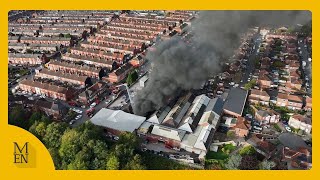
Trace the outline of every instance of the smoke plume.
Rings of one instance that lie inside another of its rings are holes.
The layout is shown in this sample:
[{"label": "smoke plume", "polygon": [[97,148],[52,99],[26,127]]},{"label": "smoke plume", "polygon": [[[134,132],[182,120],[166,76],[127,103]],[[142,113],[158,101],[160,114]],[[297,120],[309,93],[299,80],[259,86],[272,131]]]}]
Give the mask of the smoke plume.
[{"label": "smoke plume", "polygon": [[188,30],[193,36],[191,45],[187,43],[178,36],[162,42],[156,46],[156,50],[147,54],[147,58],[152,62],[152,70],[149,74],[149,79],[146,87],[137,93],[134,99],[133,109],[135,114],[144,115],[148,112],[158,109],[165,105],[167,97],[175,96],[178,90],[185,90],[196,89],[209,78],[221,71],[221,64],[229,57],[233,55],[235,50],[240,46],[241,41],[241,37],[250,27],[262,26],[294,25],[298,23],[303,24],[311,20],[311,13],[308,11],[200,11],[196,20],[194,20]]}]

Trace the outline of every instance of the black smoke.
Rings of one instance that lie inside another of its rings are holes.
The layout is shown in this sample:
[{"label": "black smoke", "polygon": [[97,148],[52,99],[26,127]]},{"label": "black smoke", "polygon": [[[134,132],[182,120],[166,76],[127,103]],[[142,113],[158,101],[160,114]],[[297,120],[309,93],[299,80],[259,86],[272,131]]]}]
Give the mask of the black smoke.
[{"label": "black smoke", "polygon": [[307,11],[201,11],[195,21],[188,27],[188,31],[193,35],[191,44],[186,43],[178,36],[162,42],[156,46],[156,50],[147,54],[147,59],[151,60],[152,64],[152,68],[147,85],[144,89],[138,92],[134,99],[133,109],[135,114],[144,115],[148,112],[159,109],[165,104],[168,97],[175,96],[178,90],[184,90],[197,89],[209,78],[221,71],[221,64],[229,58],[240,45],[242,35],[247,32],[249,28],[257,26],[270,26],[303,24],[311,20],[311,12]]}]

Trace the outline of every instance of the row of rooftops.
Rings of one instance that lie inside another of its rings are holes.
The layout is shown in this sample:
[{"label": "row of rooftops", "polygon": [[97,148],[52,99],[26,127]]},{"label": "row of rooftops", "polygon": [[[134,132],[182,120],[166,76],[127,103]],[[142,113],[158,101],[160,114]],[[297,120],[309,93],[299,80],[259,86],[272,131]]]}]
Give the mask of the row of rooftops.
[{"label": "row of rooftops", "polygon": [[41,58],[42,55],[40,54],[29,54],[15,53],[9,53],[8,56],[8,58]]},{"label": "row of rooftops", "polygon": [[28,86],[30,87],[42,89],[54,92],[63,94],[67,94],[68,90],[69,89],[64,87],[53,85],[54,84],[45,83],[37,81],[30,80],[26,79],[27,80],[23,80],[18,84],[21,85]]},{"label": "row of rooftops", "polygon": [[[96,50],[89,48],[76,47],[71,49],[71,53],[64,55],[64,56],[68,57],[68,56],[81,59],[87,55],[85,54],[90,54],[91,56],[98,57],[104,57],[112,59],[121,60],[123,59],[124,55],[125,54],[119,53],[106,52],[104,51]],[[80,55],[80,56],[78,55],[79,53]]]},{"label": "row of rooftops", "polygon": [[127,24],[111,22],[112,23],[108,24],[109,25],[104,27],[100,30],[117,29],[121,29],[131,31],[129,30],[134,31],[144,32],[148,31],[146,32],[157,33],[162,31],[162,30],[156,27],[153,28],[152,26],[148,26],[146,27],[145,25],[141,26],[137,26],[136,24]]},{"label": "row of rooftops", "polygon": [[[22,36],[21,38],[20,36],[20,41],[29,41],[27,40],[31,41],[35,40],[44,41],[68,41],[69,43],[70,39],[71,38],[57,37],[32,37]],[[11,41],[18,41],[19,37],[17,36],[9,36],[8,40]]]},{"label": "row of rooftops", "polygon": [[130,44],[134,45],[141,46],[142,43],[141,42],[133,41],[122,39],[112,38],[106,37],[102,38],[104,37],[92,37],[92,36],[88,38],[86,43],[91,42],[95,42],[99,44],[110,44],[108,43],[113,44],[111,43],[118,44]]},{"label": "row of rooftops", "polygon": [[63,55],[62,58],[63,60],[67,60],[79,62],[83,62],[88,64],[92,64],[96,63],[104,66],[105,67],[111,67],[113,64],[115,59],[111,57],[109,59],[105,58],[100,58],[102,59],[92,57],[92,56],[83,55],[71,54],[65,54],[67,55]]},{"label": "row of rooftops", "polygon": [[88,76],[85,76],[73,74],[67,73],[63,73],[56,71],[49,70],[44,68],[44,69],[39,70],[36,74],[36,78],[37,76],[39,77],[43,77],[50,76],[54,78],[56,77],[60,79],[60,78],[63,79],[75,80],[76,81],[85,82],[87,80]]},{"label": "row of rooftops", "polygon": [[295,95],[280,93],[279,92],[277,97],[281,99],[286,99],[290,101],[302,103],[303,101],[303,97]]},{"label": "row of rooftops", "polygon": [[128,44],[121,45],[117,44],[105,44],[90,42],[92,43],[85,42],[87,43],[81,43],[81,47],[93,48],[102,49],[106,49],[110,51],[115,51],[119,52],[132,53],[133,51],[134,50],[141,47],[142,46],[135,46]]},{"label": "row of rooftops", "polygon": [[156,34],[151,32],[145,31],[141,31],[133,29],[128,29],[112,28],[104,28],[106,29],[101,29],[100,32],[106,33],[110,33],[115,32],[123,34],[130,34],[138,36],[153,36],[158,34]]},{"label": "row of rooftops", "polygon": [[163,28],[166,28],[166,26],[161,26],[153,24],[140,23],[136,22],[134,23],[130,23],[119,21],[113,21],[108,25],[112,26],[116,26],[124,28],[128,28],[132,29],[137,28],[146,30],[157,31],[163,31]]},{"label": "row of rooftops", "polygon": [[42,26],[42,28],[51,28],[68,27],[90,27],[89,25],[83,24],[77,24],[61,23],[57,24],[41,23],[9,23],[9,28],[26,27],[35,28],[39,29],[40,26]]},{"label": "row of rooftops", "polygon": [[27,45],[28,44],[23,43],[19,43],[9,42],[9,48],[12,47],[16,47],[14,46],[21,47],[56,47],[58,46],[59,48],[60,44],[39,44],[31,43]]},{"label": "row of rooftops", "polygon": [[151,42],[155,39],[154,38],[146,37],[141,35],[129,34],[131,33],[123,34],[119,33],[121,32],[112,31],[114,32],[109,32],[108,34],[100,32],[98,32],[97,31],[96,36],[105,37],[115,37],[121,39],[127,39],[146,42]]},{"label": "row of rooftops", "polygon": [[57,66],[63,68],[67,68],[76,70],[92,72],[97,73],[99,73],[101,69],[99,68],[92,67],[85,65],[78,65],[73,63],[69,63],[64,61],[58,61],[52,60],[47,64],[49,68],[53,65],[53,66]]},{"label": "row of rooftops", "polygon": [[132,65],[129,63],[127,63],[123,65],[114,71],[113,72],[114,74],[118,76],[122,74],[132,68]]},{"label": "row of rooftops", "polygon": [[99,17],[95,16],[86,15],[78,16],[67,16],[63,15],[59,16],[45,15],[41,15],[43,16],[38,16],[35,18],[32,19],[47,19],[54,20],[52,19],[67,20],[83,20],[81,19],[89,20],[87,19],[96,20],[105,20],[108,16],[112,16],[111,15],[105,16],[97,16]]}]

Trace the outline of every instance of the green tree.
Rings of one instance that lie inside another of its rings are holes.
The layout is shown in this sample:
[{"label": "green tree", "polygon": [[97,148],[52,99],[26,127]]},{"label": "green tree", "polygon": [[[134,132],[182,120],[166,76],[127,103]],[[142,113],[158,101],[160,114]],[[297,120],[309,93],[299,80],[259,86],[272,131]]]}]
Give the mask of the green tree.
[{"label": "green tree", "polygon": [[234,138],[235,138],[235,132],[233,131],[228,131],[227,133],[227,137],[231,139]]},{"label": "green tree", "polygon": [[51,156],[54,163],[56,169],[61,169],[61,160],[60,156],[58,152],[58,149],[56,148],[48,148],[48,150]]},{"label": "green tree", "polygon": [[139,143],[139,139],[138,138],[135,134],[127,132],[125,132],[120,134],[119,139],[117,144],[123,144],[129,146],[129,147],[134,149],[138,147]]},{"label": "green tree", "polygon": [[257,80],[253,79],[252,80],[245,84],[244,87],[245,90],[249,90],[255,86],[256,85],[256,81]]},{"label": "green tree", "polygon": [[281,61],[276,61],[274,62],[273,62],[272,66],[278,68],[284,67],[285,65],[286,64]]},{"label": "green tree", "polygon": [[60,147],[61,143],[61,138],[65,130],[68,129],[67,125],[64,123],[59,123],[53,122],[47,126],[46,133],[43,139],[44,142],[47,147],[58,148]]},{"label": "green tree", "polygon": [[107,145],[106,143],[100,140],[89,140],[95,142],[93,143],[94,145],[93,147],[87,146],[89,147],[93,150],[94,156],[98,158],[99,159],[105,159],[105,158],[107,155],[108,154]]},{"label": "green tree", "polygon": [[71,36],[68,32],[68,34],[65,34],[64,37],[67,38],[71,38]]},{"label": "green tree", "polygon": [[249,145],[250,146],[246,146],[242,148],[239,152],[240,155],[242,156],[247,155],[251,155],[255,154],[256,151],[253,146]]},{"label": "green tree", "polygon": [[20,106],[15,106],[9,114],[9,124],[14,125],[20,127],[24,129],[29,129],[30,126],[29,125],[28,119],[26,117],[27,114],[25,110]]},{"label": "green tree", "polygon": [[101,160],[97,158],[93,158],[95,159],[91,162],[90,167],[91,169],[96,170],[102,170],[106,169],[105,160]]},{"label": "green tree", "polygon": [[89,140],[90,139],[103,139],[103,128],[100,127],[93,124],[89,121],[88,121],[84,123],[80,126],[75,129],[80,133],[87,132]]},{"label": "green tree", "polygon": [[236,170],[238,169],[241,162],[242,158],[239,154],[233,154],[235,155],[231,155],[225,165],[225,168],[229,170]]},{"label": "green tree", "polygon": [[29,127],[31,127],[35,122],[36,121],[40,120],[42,116],[42,113],[38,111],[35,111],[35,113],[34,111],[29,119]]},{"label": "green tree", "polygon": [[122,169],[126,164],[128,162],[131,160],[134,154],[134,149],[131,147],[127,145],[123,144],[118,144],[120,145],[116,145],[112,151],[113,152],[116,157],[117,155],[118,160],[120,164],[119,165],[120,169]]},{"label": "green tree", "polygon": [[64,162],[66,163],[64,164],[70,164],[74,159],[76,154],[80,151],[81,147],[79,142],[78,139],[80,134],[75,130],[74,129],[70,129],[66,131],[65,132],[61,138],[61,145],[59,149],[59,154]]},{"label": "green tree", "polygon": [[40,140],[43,141],[43,137],[45,136],[46,132],[47,124],[45,122],[41,122],[37,121],[29,128],[29,132],[30,132],[34,135]]},{"label": "green tree", "polygon": [[130,161],[125,165],[124,169],[133,170],[143,170],[147,168],[142,164],[142,163],[140,155],[136,154],[131,161]]},{"label": "green tree", "polygon": [[113,154],[111,154],[108,159],[106,165],[106,169],[111,170],[118,170],[120,166],[120,165],[118,157]]},{"label": "green tree", "polygon": [[133,70],[135,71],[133,71],[129,73],[127,78],[126,81],[126,82],[129,86],[133,83],[138,79],[138,75],[137,71]]},{"label": "green tree", "polygon": [[90,169],[90,160],[92,156],[92,154],[90,150],[88,148],[84,147],[82,150],[77,153],[74,160],[68,165],[68,169],[79,170],[83,170]]},{"label": "green tree", "polygon": [[261,162],[259,166],[259,169],[264,170],[270,170],[276,166],[276,163],[273,161],[272,161],[265,160]]}]

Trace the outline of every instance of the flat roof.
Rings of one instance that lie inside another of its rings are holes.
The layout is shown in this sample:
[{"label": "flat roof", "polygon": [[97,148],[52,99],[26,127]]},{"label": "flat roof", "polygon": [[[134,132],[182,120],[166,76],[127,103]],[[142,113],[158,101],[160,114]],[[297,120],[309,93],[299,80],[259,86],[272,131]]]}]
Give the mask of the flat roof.
[{"label": "flat roof", "polygon": [[246,100],[248,93],[248,91],[240,88],[234,88],[230,89],[229,93],[226,99],[224,104],[223,109],[233,112],[237,113],[238,114],[242,114]]}]

